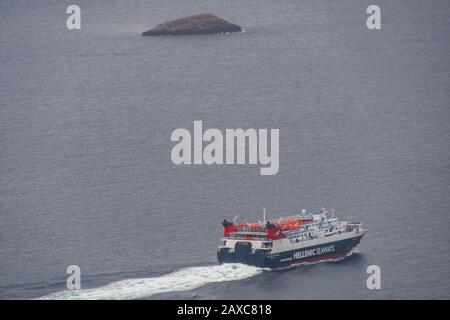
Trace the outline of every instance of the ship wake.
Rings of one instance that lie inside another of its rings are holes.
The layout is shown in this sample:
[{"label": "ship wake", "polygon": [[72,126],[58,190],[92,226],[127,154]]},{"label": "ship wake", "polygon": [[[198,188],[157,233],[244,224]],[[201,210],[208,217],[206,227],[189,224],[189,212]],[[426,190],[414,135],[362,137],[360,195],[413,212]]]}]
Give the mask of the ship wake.
[{"label": "ship wake", "polygon": [[116,299],[143,299],[157,294],[186,291],[192,290],[211,283],[215,283],[242,280],[255,276],[263,272],[263,269],[235,263],[212,266],[194,267],[186,268],[164,275],[157,277],[131,279],[116,281],[101,287],[76,290],[67,290],[49,294],[38,299],[75,300],[100,300],[105,299],[109,300]]}]

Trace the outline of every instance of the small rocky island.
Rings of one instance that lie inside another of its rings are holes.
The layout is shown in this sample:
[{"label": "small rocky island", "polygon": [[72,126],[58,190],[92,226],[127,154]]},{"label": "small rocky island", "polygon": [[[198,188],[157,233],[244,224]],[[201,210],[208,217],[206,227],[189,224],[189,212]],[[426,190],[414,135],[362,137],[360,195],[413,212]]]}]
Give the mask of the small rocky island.
[{"label": "small rocky island", "polygon": [[212,14],[200,14],[169,21],[158,25],[152,29],[142,33],[143,36],[175,35],[190,35],[213,34],[222,33],[239,32],[243,29],[239,26],[228,22]]}]

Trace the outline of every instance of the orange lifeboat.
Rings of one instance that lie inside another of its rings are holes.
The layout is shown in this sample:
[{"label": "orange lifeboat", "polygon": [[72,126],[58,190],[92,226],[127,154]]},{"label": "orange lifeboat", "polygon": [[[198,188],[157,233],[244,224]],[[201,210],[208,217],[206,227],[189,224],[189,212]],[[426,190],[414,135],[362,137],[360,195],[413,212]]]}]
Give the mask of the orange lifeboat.
[{"label": "orange lifeboat", "polygon": [[236,231],[249,230],[260,230],[264,229],[264,228],[263,224],[256,222],[246,222],[248,223],[236,225]]},{"label": "orange lifeboat", "polygon": [[260,230],[264,228],[264,226],[260,223],[248,223],[247,226],[249,230]]},{"label": "orange lifeboat", "polygon": [[284,231],[289,231],[296,230],[300,229],[302,225],[310,222],[312,220],[308,219],[290,219],[282,221],[279,224],[281,229]]}]

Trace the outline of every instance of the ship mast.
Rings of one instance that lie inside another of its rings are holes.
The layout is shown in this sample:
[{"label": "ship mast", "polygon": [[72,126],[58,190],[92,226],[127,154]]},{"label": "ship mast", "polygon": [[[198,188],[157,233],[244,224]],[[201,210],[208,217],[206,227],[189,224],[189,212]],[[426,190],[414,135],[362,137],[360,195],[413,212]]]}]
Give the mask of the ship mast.
[{"label": "ship mast", "polygon": [[263,208],[263,225],[267,224],[266,223],[266,208]]}]

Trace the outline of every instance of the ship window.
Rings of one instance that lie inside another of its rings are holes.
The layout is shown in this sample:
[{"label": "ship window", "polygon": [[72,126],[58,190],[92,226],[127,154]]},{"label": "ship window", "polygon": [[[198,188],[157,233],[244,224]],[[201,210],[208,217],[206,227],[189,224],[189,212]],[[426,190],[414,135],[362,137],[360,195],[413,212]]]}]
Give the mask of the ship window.
[{"label": "ship window", "polygon": [[272,243],[270,242],[263,242],[263,247],[271,247],[272,245]]}]

